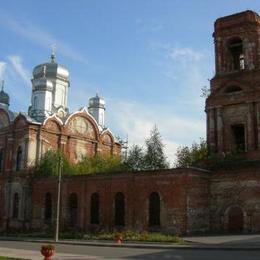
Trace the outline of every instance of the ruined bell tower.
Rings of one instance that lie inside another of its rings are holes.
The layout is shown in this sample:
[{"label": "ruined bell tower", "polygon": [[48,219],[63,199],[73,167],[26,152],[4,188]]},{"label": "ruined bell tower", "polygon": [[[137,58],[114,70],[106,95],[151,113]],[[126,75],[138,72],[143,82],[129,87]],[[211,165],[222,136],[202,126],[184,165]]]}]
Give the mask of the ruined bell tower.
[{"label": "ruined bell tower", "polygon": [[220,18],[216,20],[213,36],[215,45],[215,76],[211,79],[210,86],[210,94],[206,101],[207,125],[207,140],[209,148],[211,154],[215,154],[224,155],[232,152],[239,153],[246,158],[256,159],[260,157],[260,16],[256,13],[252,11],[247,11]]}]

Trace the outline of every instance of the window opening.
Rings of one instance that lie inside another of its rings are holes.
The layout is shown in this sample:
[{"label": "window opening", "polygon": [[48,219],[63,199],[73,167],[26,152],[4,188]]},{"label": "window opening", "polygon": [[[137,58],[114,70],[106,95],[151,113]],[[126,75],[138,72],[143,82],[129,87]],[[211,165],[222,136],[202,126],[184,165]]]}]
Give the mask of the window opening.
[{"label": "window opening", "polygon": [[235,151],[238,152],[244,152],[245,150],[245,130],[244,125],[233,125],[232,128],[233,138]]},{"label": "window opening", "polygon": [[245,69],[245,61],[243,51],[243,44],[242,40],[238,38],[239,39],[235,39],[229,44],[229,48],[232,58],[232,62],[233,64],[232,69],[237,70],[241,70]]}]

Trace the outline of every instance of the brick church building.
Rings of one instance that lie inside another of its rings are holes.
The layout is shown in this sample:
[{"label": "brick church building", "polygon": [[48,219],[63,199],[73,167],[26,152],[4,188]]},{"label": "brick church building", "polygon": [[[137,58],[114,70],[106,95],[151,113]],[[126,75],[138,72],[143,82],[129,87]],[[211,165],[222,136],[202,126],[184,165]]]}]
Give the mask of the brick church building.
[{"label": "brick church building", "polygon": [[[217,19],[213,35],[215,47],[215,74],[210,83],[210,93],[206,100],[207,130],[207,139],[210,155],[224,162],[235,154],[235,160],[206,169],[190,167],[156,171],[130,172],[74,176],[62,178],[61,189],[61,214],[60,219],[62,227],[76,227],[86,231],[92,227],[111,229],[115,227],[138,230],[158,230],[179,234],[203,232],[260,232],[260,57],[260,16],[251,10]],[[2,229],[10,227],[47,228],[55,223],[57,196],[57,177],[35,177],[32,168],[47,150],[61,148],[72,161],[76,162],[87,154],[93,155],[99,153],[119,154],[121,148],[110,131],[104,127],[104,100],[97,96],[89,100],[89,107],[70,114],[67,107],[67,97],[69,85],[68,72],[64,67],[56,63],[54,54],[50,62],[34,67],[32,83],[32,102],[28,114],[14,113],[9,110],[9,96],[2,90],[0,94],[0,201],[2,205],[0,209],[0,225]]]}]

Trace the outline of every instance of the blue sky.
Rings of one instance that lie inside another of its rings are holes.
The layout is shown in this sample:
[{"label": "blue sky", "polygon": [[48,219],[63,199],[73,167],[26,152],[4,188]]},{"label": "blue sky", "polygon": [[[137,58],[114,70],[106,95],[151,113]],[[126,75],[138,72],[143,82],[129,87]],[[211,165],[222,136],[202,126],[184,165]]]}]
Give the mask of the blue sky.
[{"label": "blue sky", "polygon": [[33,67],[49,59],[52,43],[57,45],[57,61],[69,68],[71,84],[69,95],[69,105],[71,112],[88,104],[88,99],[98,93],[106,99],[106,125],[116,134],[124,138],[128,135],[130,144],[134,143],[141,144],[155,123],[161,132],[169,159],[173,162],[176,146],[190,144],[201,137],[205,137],[205,126],[204,99],[200,97],[202,86],[210,86],[208,81],[214,74],[214,49],[212,36],[214,21],[219,17],[249,9],[260,12],[259,0],[252,1],[240,0],[221,0],[217,1],[201,0],[98,0],[56,1],[52,0],[38,1],[9,1],[1,1],[0,12],[0,77],[5,80],[5,90],[9,93],[11,100],[11,110],[27,111],[30,102],[31,90],[30,80]]}]

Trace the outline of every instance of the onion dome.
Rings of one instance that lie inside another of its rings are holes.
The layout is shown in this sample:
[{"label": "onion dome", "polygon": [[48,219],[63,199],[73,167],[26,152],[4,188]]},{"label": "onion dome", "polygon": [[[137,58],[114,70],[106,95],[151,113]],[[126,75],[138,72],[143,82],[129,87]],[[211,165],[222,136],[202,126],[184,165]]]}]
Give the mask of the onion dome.
[{"label": "onion dome", "polygon": [[59,78],[64,80],[68,80],[69,75],[69,71],[63,66],[55,62],[55,55],[56,54],[52,53],[50,62],[44,63],[36,66],[33,71],[33,78],[35,79],[43,77],[52,78]]},{"label": "onion dome", "polygon": [[105,102],[103,98],[98,96],[98,94],[96,94],[96,96],[89,99],[89,108],[105,108]]},{"label": "onion dome", "polygon": [[5,105],[9,106],[10,99],[8,94],[6,92],[5,93],[3,89],[4,87],[4,81],[2,81],[2,88],[0,92],[0,103]]}]

